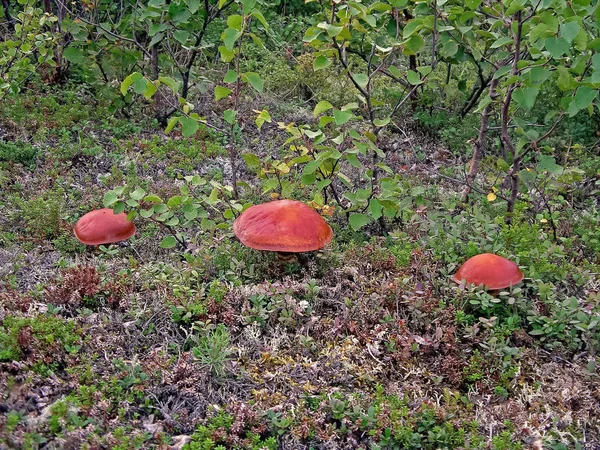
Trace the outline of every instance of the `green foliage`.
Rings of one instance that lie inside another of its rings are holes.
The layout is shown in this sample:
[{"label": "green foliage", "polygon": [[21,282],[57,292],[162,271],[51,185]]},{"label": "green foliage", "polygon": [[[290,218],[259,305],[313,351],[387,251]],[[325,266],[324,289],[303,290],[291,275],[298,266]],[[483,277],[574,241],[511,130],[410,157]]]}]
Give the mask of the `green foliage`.
[{"label": "green foliage", "polygon": [[16,20],[14,24],[14,32],[9,34],[0,41],[0,99],[7,93],[17,93],[28,78],[43,66],[48,66],[52,67],[56,65],[52,50],[59,37],[53,30],[54,25],[57,21],[57,17],[45,14],[41,8],[36,7],[37,2],[33,0],[18,1],[22,8],[16,15]]},{"label": "green foliage", "polygon": [[20,209],[20,216],[25,223],[26,230],[30,237],[37,238],[41,237],[50,238],[54,238],[58,236],[60,232],[61,217],[63,206],[62,191],[56,191],[54,192],[50,191],[40,196],[27,201],[18,199],[18,205]]},{"label": "green foliage", "polygon": [[0,361],[18,361],[22,359],[25,353],[35,348],[43,355],[60,358],[60,354],[55,354],[57,349],[68,352],[77,351],[81,342],[81,334],[74,322],[69,321],[52,316],[41,315],[33,318],[24,318],[13,316],[7,316],[0,324]]},{"label": "green foliage", "polygon": [[13,142],[8,142],[0,141],[0,161],[5,161],[19,163],[27,165],[32,165],[36,160],[39,149],[26,142],[21,141]]},{"label": "green foliage", "polygon": [[[264,450],[275,450],[277,447],[277,441],[272,437],[262,437],[258,434],[250,431],[250,424],[240,430],[237,426],[233,432],[232,427],[236,418],[226,411],[221,410],[215,415],[207,420],[206,424],[198,426],[191,437],[191,441],[183,447],[186,450],[221,450],[227,448],[235,449]],[[227,445],[230,439],[236,439],[240,444]],[[235,436],[230,435],[234,432]]]},{"label": "green foliage", "polygon": [[186,183],[180,187],[180,194],[171,197],[165,201],[159,195],[149,194],[142,188],[138,187],[134,189],[128,186],[120,186],[106,193],[104,197],[104,207],[115,209],[116,214],[122,212],[126,209],[132,210],[127,217],[134,218],[138,216],[149,219],[163,226],[171,235],[163,239],[160,246],[166,249],[172,248],[178,245],[184,249],[189,238],[184,230],[191,227],[194,223],[200,226],[203,231],[211,233],[217,229],[225,229],[229,227],[229,221],[234,218],[251,204],[242,204],[233,199],[233,188],[229,186],[224,186],[214,181],[208,182],[197,175],[185,177]]}]

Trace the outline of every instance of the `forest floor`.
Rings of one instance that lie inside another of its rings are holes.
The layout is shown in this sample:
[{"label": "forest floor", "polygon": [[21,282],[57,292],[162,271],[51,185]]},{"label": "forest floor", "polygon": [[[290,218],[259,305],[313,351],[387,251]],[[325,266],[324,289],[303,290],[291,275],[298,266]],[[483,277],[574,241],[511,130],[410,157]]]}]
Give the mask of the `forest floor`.
[{"label": "forest floor", "polygon": [[[0,142],[17,142],[0,159],[0,233],[0,448],[97,449],[185,449],[241,448],[326,449],[389,448],[600,449],[600,379],[594,360],[599,327],[590,326],[600,309],[600,259],[581,242],[567,245],[549,242],[550,228],[525,222],[508,229],[484,200],[456,215],[443,202],[461,192],[462,186],[439,176],[441,166],[461,169],[464,162],[446,149],[435,136],[404,117],[400,132],[383,137],[389,167],[406,178],[407,192],[420,185],[424,192],[407,207],[411,212],[384,236],[374,227],[352,232],[341,213],[327,218],[335,232],[331,246],[306,256],[302,264],[278,265],[273,254],[244,248],[228,227],[214,231],[196,229],[185,253],[159,248],[166,231],[153,222],[136,219],[137,233],[130,243],[102,249],[82,246],[72,233],[75,222],[88,211],[100,207],[106,191],[125,184],[167,197],[179,192],[183,176],[196,175],[227,184],[231,171],[224,146],[206,130],[187,140],[177,132],[166,136],[158,125],[146,120],[116,119],[86,93],[43,93],[6,100],[0,108]],[[526,277],[520,289],[500,297],[454,285],[450,276],[467,257],[483,252],[482,244],[518,261]],[[275,124],[266,124],[260,134],[248,137],[249,150],[259,155],[274,154],[287,137]],[[243,198],[256,203],[268,200],[240,159]],[[550,333],[532,334],[535,314],[548,318]],[[310,110],[297,109],[282,121],[311,120]],[[568,237],[574,224],[560,223],[559,232]]]}]

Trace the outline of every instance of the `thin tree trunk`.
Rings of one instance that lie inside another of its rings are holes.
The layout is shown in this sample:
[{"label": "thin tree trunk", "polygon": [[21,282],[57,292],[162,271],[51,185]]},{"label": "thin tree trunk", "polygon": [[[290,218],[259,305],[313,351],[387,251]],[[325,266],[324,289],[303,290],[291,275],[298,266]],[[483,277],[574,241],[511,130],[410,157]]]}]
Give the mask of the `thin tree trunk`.
[{"label": "thin tree trunk", "polygon": [[[409,55],[409,69],[413,71],[417,70],[417,55]],[[410,94],[410,101],[413,108],[415,107],[418,100],[418,94],[416,89],[413,89]],[[407,9],[403,9],[403,15],[407,21],[411,20],[413,17]]]},{"label": "thin tree trunk", "polygon": [[52,14],[51,0],[43,0],[44,12],[49,13],[47,14]]},{"label": "thin tree trunk", "polygon": [[[511,193],[507,205],[507,213],[504,221],[509,225],[512,221],[512,217],[519,190],[519,184],[518,173],[520,169],[520,165],[521,159],[517,157],[512,139],[509,133],[508,125],[509,121],[510,105],[512,99],[512,95],[516,87],[516,83],[512,83],[508,88],[506,96],[501,109],[501,140],[505,150],[509,151],[513,158],[513,165],[508,176],[511,188]],[[521,21],[521,10],[516,14],[517,28],[515,39],[515,46],[512,69],[511,72],[514,77],[519,73],[518,65],[520,53],[523,23]]]},{"label": "thin tree trunk", "polygon": [[158,55],[158,43],[151,48],[151,75],[153,80],[157,80],[159,76]]},{"label": "thin tree trunk", "polygon": [[[484,154],[489,127],[489,118],[491,114],[493,102],[487,105],[482,112],[479,134],[473,145],[473,154],[468,174],[467,174],[465,187],[462,196],[462,201],[466,202],[471,191],[471,188],[477,175],[479,168],[479,164]],[[492,79],[489,86],[489,96],[493,99],[496,95],[497,79]]]}]

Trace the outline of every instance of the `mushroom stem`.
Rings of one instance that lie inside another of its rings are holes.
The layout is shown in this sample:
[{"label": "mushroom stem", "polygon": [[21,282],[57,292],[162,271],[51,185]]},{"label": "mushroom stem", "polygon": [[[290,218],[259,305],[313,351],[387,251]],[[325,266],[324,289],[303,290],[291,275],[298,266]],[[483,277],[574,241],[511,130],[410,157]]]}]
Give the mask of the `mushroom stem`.
[{"label": "mushroom stem", "polygon": [[296,253],[286,252],[276,252],[277,258],[277,262],[279,265],[283,265],[292,263],[296,263],[298,262],[298,258]]}]

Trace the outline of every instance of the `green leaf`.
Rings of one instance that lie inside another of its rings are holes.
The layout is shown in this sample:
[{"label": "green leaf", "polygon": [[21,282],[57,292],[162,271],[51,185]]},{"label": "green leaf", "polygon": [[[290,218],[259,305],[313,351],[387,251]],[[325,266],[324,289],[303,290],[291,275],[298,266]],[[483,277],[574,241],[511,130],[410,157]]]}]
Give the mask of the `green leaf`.
[{"label": "green leaf", "polygon": [[556,69],[558,74],[557,81],[557,85],[561,90],[565,91],[573,89],[575,87],[576,83],[574,79],[567,68],[559,64]]},{"label": "green leaf", "polygon": [[404,9],[408,3],[408,0],[390,0],[389,3],[395,8],[400,9]]},{"label": "green leaf", "polygon": [[177,123],[179,123],[180,117],[171,117],[168,122],[167,126],[165,129],[165,134],[166,134],[170,133]]},{"label": "green leaf", "polygon": [[313,173],[309,174],[303,174],[301,178],[302,184],[306,186],[314,184],[316,180],[316,175]]},{"label": "green leaf", "polygon": [[168,86],[175,94],[179,91],[179,83],[174,79],[170,77],[162,77],[162,76],[158,78],[159,82],[164,84]]},{"label": "green leaf", "polygon": [[354,231],[357,231],[364,226],[371,222],[371,217],[365,214],[357,213],[352,213],[349,217],[349,221],[350,225]]},{"label": "green leaf", "polygon": [[510,16],[519,11],[524,9],[525,4],[527,0],[512,0],[509,5],[504,14],[505,18],[506,17]]},{"label": "green leaf", "polygon": [[551,75],[551,71],[543,66],[538,66],[531,69],[528,74],[530,79],[533,84],[540,84],[547,80]]},{"label": "green leaf", "polygon": [[406,55],[417,55],[420,51],[424,49],[425,45],[424,39],[420,35],[416,34],[413,35],[406,41],[404,43],[403,53]]},{"label": "green leaf", "polygon": [[263,81],[257,73],[253,72],[249,72],[245,74],[245,76],[248,81],[256,91],[261,92],[263,91]]},{"label": "green leaf", "polygon": [[323,55],[318,55],[315,59],[313,63],[313,68],[315,71],[320,70],[326,68],[332,64],[332,60],[328,58]]},{"label": "green leaf", "polygon": [[257,10],[254,10],[251,15],[259,20],[265,29],[265,30],[269,31],[270,29],[268,23],[261,12]]},{"label": "green leaf", "polygon": [[73,47],[69,47],[65,49],[63,53],[63,57],[68,61],[72,63],[81,63],[84,59],[84,54],[82,50]]},{"label": "green leaf", "polygon": [[222,61],[225,62],[230,62],[235,56],[235,52],[231,50],[227,49],[227,47],[225,46],[219,46],[218,49],[221,56]]},{"label": "green leaf", "polygon": [[146,195],[146,191],[145,190],[141,188],[137,188],[137,189],[130,193],[130,198],[131,198],[138,201],[142,199]]},{"label": "green leaf", "polygon": [[355,154],[351,154],[351,153],[346,155],[346,158],[350,165],[354,166],[352,167],[361,168],[362,166],[362,164]]},{"label": "green leaf", "polygon": [[232,14],[234,15],[230,15],[227,19],[227,23],[228,27],[232,28],[238,31],[242,31],[242,27],[243,19],[241,15],[237,14]]},{"label": "green leaf", "polygon": [[382,215],[382,206],[378,200],[374,198],[373,197],[370,201],[369,206],[371,214],[374,220],[378,220]]},{"label": "green leaf", "polygon": [[449,41],[444,44],[440,50],[441,55],[446,58],[450,58],[454,56],[458,53],[459,48],[458,44],[454,41]]},{"label": "green leaf", "polygon": [[358,85],[363,88],[366,88],[369,81],[369,77],[365,74],[353,74],[352,76]]},{"label": "green leaf", "polygon": [[147,82],[146,89],[143,94],[146,100],[150,100],[157,91],[157,88],[154,83],[150,82]]},{"label": "green leaf", "polygon": [[247,14],[249,14],[251,10],[255,7],[257,0],[241,0],[241,3],[243,7],[243,11]]},{"label": "green leaf", "polygon": [[143,76],[142,74],[138,73],[133,73],[132,76],[133,82],[134,92],[138,94],[142,94],[146,91],[147,87],[147,81]]},{"label": "green leaf", "polygon": [[236,72],[236,71],[229,69],[226,74],[223,80],[224,83],[228,83],[228,84],[232,83],[236,81],[238,76]]},{"label": "green leaf", "polygon": [[199,127],[199,122],[193,118],[187,117],[180,117],[179,120],[182,126],[182,135],[185,137],[190,137],[195,134]]},{"label": "green leaf", "polygon": [[585,109],[594,101],[598,94],[598,90],[596,90],[586,86],[582,86],[577,89],[574,99],[575,104],[579,111],[580,110]]},{"label": "green leaf", "polygon": [[562,38],[556,38],[552,37],[545,40],[545,48],[551,55],[554,59],[558,59],[569,52],[570,46],[569,42]]},{"label": "green leaf", "polygon": [[483,0],[465,0],[464,5],[471,10],[475,10],[481,5],[482,1]]},{"label": "green leaf", "polygon": [[258,129],[260,130],[262,126],[265,122],[271,123],[272,121],[271,117],[267,109],[264,110],[260,111],[255,121],[256,124]]},{"label": "green leaf", "polygon": [[190,35],[191,34],[187,31],[183,30],[177,30],[173,32],[173,37],[179,42],[183,45],[185,45]]},{"label": "green leaf", "polygon": [[155,34],[152,38],[148,46],[151,47],[162,41],[164,37],[164,33],[160,32],[160,33]]},{"label": "green leaf", "polygon": [[248,168],[256,170],[256,169],[260,168],[261,164],[261,160],[260,159],[257,155],[250,153],[245,153],[241,155],[248,167]]},{"label": "green leaf", "polygon": [[498,39],[489,47],[492,48],[498,48],[508,44],[512,44],[513,43],[513,39],[509,37],[502,37]]},{"label": "green leaf", "polygon": [[377,127],[383,127],[390,123],[391,119],[389,116],[388,118],[382,119],[375,119],[373,120],[373,124]]},{"label": "green leaf", "polygon": [[489,95],[485,95],[480,101],[477,108],[474,112],[477,113],[481,112],[487,106],[493,102],[493,100]]},{"label": "green leaf", "polygon": [[147,195],[144,199],[145,202],[157,203],[161,203],[162,201],[162,199],[158,196],[154,194],[149,194],[151,195]]},{"label": "green leaf", "polygon": [[418,73],[414,71],[410,70],[409,70],[407,74],[407,78],[408,82],[412,85],[417,85],[422,83],[421,79]]},{"label": "green leaf", "polygon": [[218,101],[228,96],[232,91],[232,90],[226,87],[221,86],[217,85],[214,89],[215,101],[219,102]]},{"label": "green leaf", "polygon": [[223,31],[221,37],[223,42],[227,50],[233,51],[234,46],[236,41],[242,36],[241,32],[233,28],[228,28]]},{"label": "green leaf", "polygon": [[330,24],[326,24],[325,26],[325,30],[326,30],[329,37],[335,37],[339,35],[342,31],[344,27]]},{"label": "green leaf", "polygon": [[224,117],[225,121],[231,125],[232,125],[235,123],[236,111],[234,110],[229,109],[225,111],[224,112]]},{"label": "green leaf", "polygon": [[531,110],[534,105],[537,96],[539,92],[539,88],[535,87],[530,87],[528,88],[519,88],[515,90],[513,94],[513,98],[521,107],[527,111]]},{"label": "green leaf", "polygon": [[410,20],[406,25],[403,30],[403,39],[407,39],[411,36],[417,31],[422,28],[422,21],[420,20]]},{"label": "green leaf", "polygon": [[333,105],[329,102],[325,100],[323,100],[318,103],[315,107],[313,112],[313,116],[316,117],[320,115],[320,114],[333,108]]},{"label": "green leaf", "polygon": [[120,87],[121,94],[124,96],[127,92],[129,88],[133,83],[133,75],[137,74],[137,72],[134,72],[123,80]]},{"label": "green leaf", "polygon": [[185,2],[188,8],[192,14],[195,14],[198,10],[200,7],[200,0],[185,0]]},{"label": "green leaf", "polygon": [[168,249],[175,247],[177,245],[177,241],[175,237],[173,236],[168,236],[161,241],[160,246],[161,248]]},{"label": "green leaf", "polygon": [[104,196],[103,201],[104,207],[108,208],[109,207],[113,205],[118,200],[118,196],[112,191],[108,191]]},{"label": "green leaf", "polygon": [[115,203],[112,208],[114,214],[120,214],[123,212],[124,212],[125,207],[125,203],[123,201],[119,201]]},{"label": "green leaf", "polygon": [[304,166],[303,175],[308,175],[313,174],[316,170],[316,169],[320,167],[322,161],[314,160],[309,162]]},{"label": "green leaf", "polygon": [[581,28],[577,21],[573,21],[569,22],[566,22],[560,25],[560,34],[569,44],[572,43],[575,38],[579,33]]},{"label": "green leaf", "polygon": [[336,125],[339,126],[343,125],[349,121],[353,116],[353,113],[350,111],[342,111],[335,109],[333,114]]},{"label": "green leaf", "polygon": [[511,66],[506,65],[501,67],[495,72],[494,77],[494,79],[498,79],[509,73],[511,70]]}]

